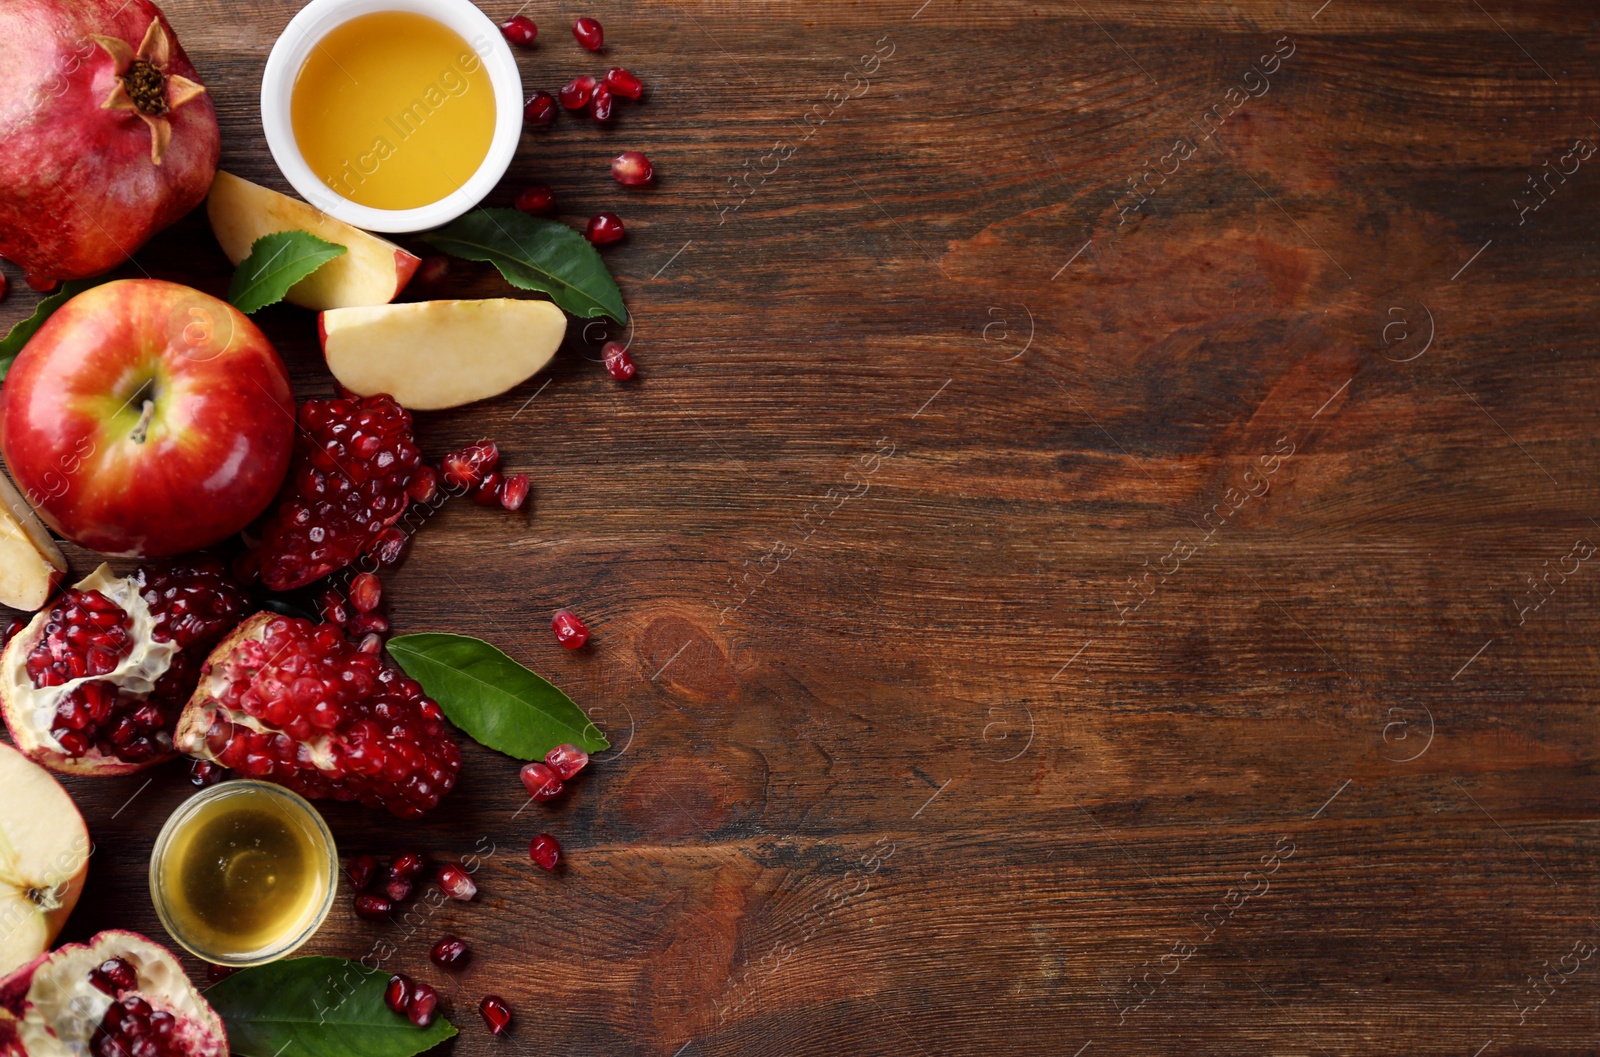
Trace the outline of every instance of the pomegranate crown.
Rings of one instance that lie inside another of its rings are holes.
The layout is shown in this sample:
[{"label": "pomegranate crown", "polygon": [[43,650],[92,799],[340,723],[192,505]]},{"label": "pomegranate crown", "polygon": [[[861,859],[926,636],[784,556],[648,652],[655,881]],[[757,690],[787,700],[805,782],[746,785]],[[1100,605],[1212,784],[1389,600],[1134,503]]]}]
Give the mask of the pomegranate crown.
[{"label": "pomegranate crown", "polygon": [[169,114],[206,92],[205,86],[183,76],[165,72],[171,57],[170,43],[158,17],[153,17],[143,39],[136,49],[127,42],[118,38],[96,35],[91,38],[113,59],[116,84],[101,108],[135,113],[151,130],[151,160],[156,166],[161,164],[172,135]]}]

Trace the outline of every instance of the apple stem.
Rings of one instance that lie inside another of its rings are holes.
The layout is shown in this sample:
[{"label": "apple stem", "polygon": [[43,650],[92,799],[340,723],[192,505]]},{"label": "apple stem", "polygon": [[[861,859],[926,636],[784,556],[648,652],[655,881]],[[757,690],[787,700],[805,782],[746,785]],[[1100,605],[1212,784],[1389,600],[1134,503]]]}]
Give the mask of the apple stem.
[{"label": "apple stem", "polygon": [[130,439],[135,443],[141,444],[145,442],[150,424],[153,418],[155,407],[153,400],[147,398],[143,402],[139,419],[130,435]]}]

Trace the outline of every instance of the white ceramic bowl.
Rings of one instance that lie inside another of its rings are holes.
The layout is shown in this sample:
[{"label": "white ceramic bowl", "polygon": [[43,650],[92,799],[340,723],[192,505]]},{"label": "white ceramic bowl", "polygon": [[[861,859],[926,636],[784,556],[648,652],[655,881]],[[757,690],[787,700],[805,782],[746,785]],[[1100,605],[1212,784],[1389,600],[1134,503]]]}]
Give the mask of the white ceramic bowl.
[{"label": "white ceramic bowl", "polygon": [[[461,215],[485,198],[506,172],[518,146],[523,122],[521,77],[512,52],[494,23],[468,0],[311,0],[290,22],[271,50],[262,80],[261,111],[268,146],[282,173],[305,200],[330,215],[365,230],[408,233],[437,227]],[[489,73],[495,96],[496,124],[489,151],[477,171],[457,191],[434,203],[402,211],[362,206],[334,192],[314,174],[298,149],[291,122],[291,96],[295,80],[308,54],[331,29],[353,18],[382,11],[405,11],[430,16],[454,30],[475,50]]]}]

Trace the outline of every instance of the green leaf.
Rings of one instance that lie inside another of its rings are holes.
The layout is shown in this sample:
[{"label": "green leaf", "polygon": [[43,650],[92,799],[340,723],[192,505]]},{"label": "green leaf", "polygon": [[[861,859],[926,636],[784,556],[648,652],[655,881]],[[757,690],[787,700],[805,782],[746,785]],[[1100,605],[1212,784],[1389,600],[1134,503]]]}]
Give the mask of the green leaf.
[{"label": "green leaf", "polygon": [[291,287],[331,260],[346,253],[346,247],[325,240],[302,230],[289,230],[266,235],[254,242],[250,253],[237,267],[229,288],[228,301],[247,315],[282,300]]},{"label": "green leaf", "polygon": [[243,970],[208,988],[203,994],[225,1022],[232,1053],[244,1057],[413,1057],[458,1033],[442,1015],[424,1030],[387,1008],[383,998],[389,975],[341,958],[315,956],[289,959]]},{"label": "green leaf", "polygon": [[451,256],[492,263],[514,287],[545,292],[565,311],[580,318],[608,317],[622,324],[628,320],[621,294],[598,251],[577,231],[561,223],[505,208],[485,208],[469,213],[445,227],[420,238]]},{"label": "green leaf", "polygon": [[565,693],[488,643],[472,637],[437,632],[397,636],[388,642],[388,653],[437,701],[450,720],[481,744],[522,760],[539,760],[558,744],[573,743],[593,754],[609,748],[609,741]]},{"label": "green leaf", "polygon": [[111,280],[107,277],[68,281],[62,284],[58,290],[41,300],[30,317],[15,324],[0,342],[0,378],[4,377],[16,356],[49,317],[64,303],[83,291]]}]

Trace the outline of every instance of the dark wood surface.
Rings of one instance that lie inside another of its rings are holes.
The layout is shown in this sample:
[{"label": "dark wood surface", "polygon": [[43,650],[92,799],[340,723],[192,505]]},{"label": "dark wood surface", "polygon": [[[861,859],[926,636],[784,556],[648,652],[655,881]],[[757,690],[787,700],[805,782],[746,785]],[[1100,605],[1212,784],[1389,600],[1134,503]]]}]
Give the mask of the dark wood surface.
[{"label": "dark wood surface", "polygon": [[[529,135],[494,205],[530,181],[553,184],[572,223],[615,209],[630,235],[607,253],[635,315],[636,382],[612,383],[578,330],[550,371],[497,400],[419,419],[428,452],[491,435],[536,483],[530,520],[453,506],[428,526],[388,588],[398,629],[480,633],[561,684],[610,732],[616,746],[559,808],[523,808],[514,762],[470,745],[459,789],[421,824],[328,806],[344,850],[386,852],[414,843],[438,858],[491,848],[478,904],[443,909],[413,934],[356,920],[344,897],[311,950],[354,957],[393,944],[388,964],[438,982],[463,1029],[453,1051],[582,1054],[1581,1054],[1600,1047],[1596,840],[1597,566],[1578,559],[1600,539],[1594,333],[1600,158],[1578,162],[1574,141],[1600,142],[1600,25],[1583,2],[1001,3],[620,4],[529,7],[543,38],[521,61],[529,90],[619,62],[652,87],[606,131],[569,119]],[[219,105],[226,168],[282,189],[256,113],[259,71],[294,4],[171,0],[166,10]],[[70,782],[100,846],[70,938],[115,924],[159,933],[143,880],[154,833],[190,788],[175,764],[133,779]],[[228,269],[197,215],[137,255],[148,272],[218,289]],[[305,396],[329,393],[308,313],[282,305],[260,314]],[[640,195],[613,184],[606,160],[626,147],[650,153],[660,185]],[[432,970],[425,952],[446,930],[468,938],[477,959],[458,977]],[[592,647],[569,656],[547,630],[556,607],[573,606],[595,629]],[[570,868],[553,878],[528,862],[527,840],[543,829],[564,841]],[[492,990],[516,1007],[514,1034],[488,1039],[474,1008]],[[582,12],[605,22],[608,55],[588,57],[567,31]],[[449,295],[504,293],[487,267],[466,266]],[[33,304],[12,268],[6,323]],[[892,49],[862,87],[860,57]]]}]

